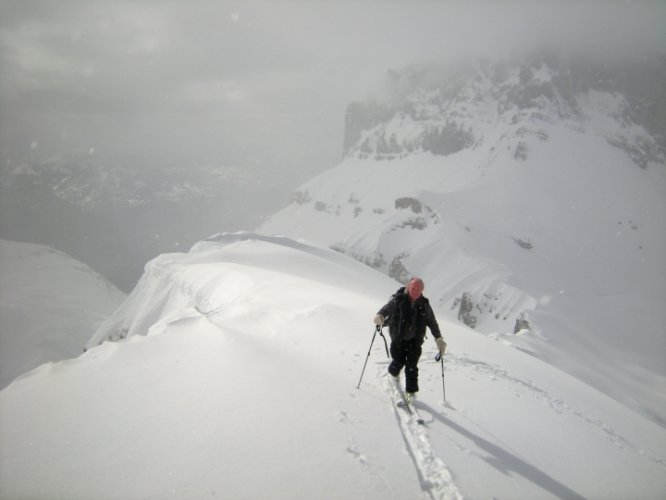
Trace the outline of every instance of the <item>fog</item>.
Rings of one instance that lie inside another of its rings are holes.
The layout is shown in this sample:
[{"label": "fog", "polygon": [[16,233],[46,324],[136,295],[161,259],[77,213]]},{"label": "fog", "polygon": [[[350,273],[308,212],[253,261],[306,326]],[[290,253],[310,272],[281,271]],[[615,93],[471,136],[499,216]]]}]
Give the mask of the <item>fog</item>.
[{"label": "fog", "polygon": [[[146,237],[153,241],[161,237],[162,246],[145,243],[133,258],[131,277],[137,274],[148,257],[220,230],[252,229],[259,219],[288,203],[290,191],[315,174],[337,164],[342,156],[345,111],[349,102],[386,96],[388,74],[413,63],[461,63],[479,55],[501,57],[545,47],[585,54],[598,59],[645,54],[664,47],[663,27],[666,23],[664,2],[598,1],[319,1],[145,1],[0,0],[0,160],[4,170],[26,162],[37,163],[76,154],[158,177],[161,169],[186,169],[208,165],[246,170],[244,188],[213,209],[221,214],[214,224],[189,229],[187,236],[178,238],[179,229],[192,215],[183,213],[177,226],[155,229],[155,213],[118,237],[136,240],[139,229],[153,232]],[[99,269],[91,255],[103,250],[107,242],[83,250],[99,220],[86,221],[86,233],[38,237],[44,227],[53,233],[71,221],[31,218],[15,207],[1,219],[3,238],[53,244]],[[122,227],[129,215],[121,213],[110,225]],[[133,277],[114,278],[130,289]],[[8,199],[7,187],[1,197]]]},{"label": "fog", "polygon": [[345,106],[351,101],[379,95],[386,71],[416,62],[458,60],[484,53],[501,55],[543,45],[586,51],[604,56],[642,52],[665,44],[662,33],[666,18],[663,2],[562,1],[486,2],[377,1],[199,2],[153,1],[45,1],[23,0],[0,2],[2,51],[0,146],[5,163],[29,157],[44,158],[77,148],[117,157],[150,158],[199,158],[237,164],[255,164],[307,174],[336,164],[341,154]]}]

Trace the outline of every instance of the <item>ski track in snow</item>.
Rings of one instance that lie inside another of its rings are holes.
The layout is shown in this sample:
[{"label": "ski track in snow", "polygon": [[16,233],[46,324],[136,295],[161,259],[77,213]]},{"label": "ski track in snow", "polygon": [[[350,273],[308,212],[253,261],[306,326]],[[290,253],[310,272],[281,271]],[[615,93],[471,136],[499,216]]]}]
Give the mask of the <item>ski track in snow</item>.
[{"label": "ski track in snow", "polygon": [[[462,499],[463,496],[454,482],[452,473],[442,459],[438,457],[427,436],[428,427],[417,423],[417,419],[423,417],[418,413],[419,402],[416,403],[415,414],[409,415],[395,404],[401,398],[385,371],[386,361],[376,361],[375,365],[383,367],[378,376],[388,394],[408,453],[415,467],[416,473],[425,498],[436,500]],[[514,376],[499,366],[474,359],[465,354],[448,354],[445,359],[450,371],[457,368],[467,369],[486,375],[493,381],[502,380],[530,393],[539,401],[547,405],[550,409],[559,414],[568,414],[580,419],[597,431],[603,433],[605,438],[624,452],[634,453],[648,459],[661,467],[666,468],[666,460],[634,444],[601,419],[591,417],[573,408],[562,399],[555,397],[532,381]],[[386,491],[392,490],[386,478],[373,465],[372,461],[359,451],[351,436],[349,436],[347,451],[366,471],[373,479],[376,485]],[[337,420],[346,425],[354,424],[354,420],[348,412],[341,410],[336,413]],[[546,476],[545,480],[553,482],[553,487],[560,491],[567,491],[574,498],[582,498]],[[446,407],[464,416],[459,410],[447,403]],[[473,451],[456,445],[460,451]],[[428,412],[437,411],[426,405]]]},{"label": "ski track in snow", "polygon": [[645,457],[656,464],[666,469],[666,459],[661,458],[650,452],[639,447],[621,435],[611,426],[602,420],[593,418],[585,415],[581,412],[574,409],[561,399],[554,397],[545,390],[539,387],[530,380],[524,380],[513,376],[507,371],[497,366],[473,359],[466,355],[446,354],[447,364],[472,369],[490,376],[492,380],[502,379],[526,389],[535,395],[537,399],[546,403],[551,409],[560,414],[566,413],[581,419],[601,431],[610,442],[624,451],[629,451]]},{"label": "ski track in snow", "polygon": [[434,500],[450,500],[455,499],[462,500],[462,495],[454,484],[452,476],[447,466],[436,454],[427,437],[425,427],[417,423],[419,417],[417,412],[410,415],[398,407],[396,403],[401,398],[397,390],[388,378],[388,375],[384,375],[386,390],[390,396],[394,411],[407,448],[414,463],[421,487],[428,496]]}]

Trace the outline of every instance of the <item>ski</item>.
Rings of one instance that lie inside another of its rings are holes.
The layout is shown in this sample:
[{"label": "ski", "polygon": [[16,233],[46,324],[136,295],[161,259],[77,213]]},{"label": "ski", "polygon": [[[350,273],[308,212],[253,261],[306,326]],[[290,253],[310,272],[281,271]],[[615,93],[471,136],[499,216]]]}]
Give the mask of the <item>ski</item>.
[{"label": "ski", "polygon": [[396,378],[389,375],[392,384],[400,399],[396,402],[396,406],[406,411],[410,417],[410,418],[414,418],[419,425],[425,425],[425,421],[419,416],[413,404],[408,401],[405,393],[400,384],[400,380]]},{"label": "ski", "polygon": [[415,413],[415,409],[413,407],[410,403],[406,403],[403,401],[398,401],[396,405],[400,408],[406,409],[406,410],[410,416],[415,418],[416,422],[420,425],[425,425],[425,423],[424,419],[419,416]]}]

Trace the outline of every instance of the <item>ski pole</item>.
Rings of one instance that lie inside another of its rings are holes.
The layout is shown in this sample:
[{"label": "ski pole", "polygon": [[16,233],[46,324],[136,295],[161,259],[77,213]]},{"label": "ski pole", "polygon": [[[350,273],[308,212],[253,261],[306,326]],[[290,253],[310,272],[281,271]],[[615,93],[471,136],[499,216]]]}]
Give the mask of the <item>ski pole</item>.
[{"label": "ski pole", "polygon": [[384,342],[385,346],[386,353],[388,358],[390,358],[389,351],[386,339],[383,333],[383,329],[382,331],[383,326],[378,326],[378,330]]},{"label": "ski pole", "polygon": [[367,355],[358,384],[356,388],[359,389],[366,367],[371,351],[377,332],[381,332],[381,328],[378,324],[373,334],[372,340]]},{"label": "ski pole", "polygon": [[445,381],[444,365],[443,360],[443,356],[440,356],[441,366],[442,374],[443,392],[444,402],[446,402],[446,398]]}]

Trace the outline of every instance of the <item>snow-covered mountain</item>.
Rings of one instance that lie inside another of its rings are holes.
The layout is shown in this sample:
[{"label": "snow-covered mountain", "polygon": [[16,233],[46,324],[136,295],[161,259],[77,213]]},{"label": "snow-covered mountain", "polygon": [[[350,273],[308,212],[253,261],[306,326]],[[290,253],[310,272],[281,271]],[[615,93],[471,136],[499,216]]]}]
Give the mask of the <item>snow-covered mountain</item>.
[{"label": "snow-covered mountain", "polygon": [[9,188],[18,189],[32,188],[36,193],[39,189],[51,192],[58,198],[78,208],[92,212],[105,213],[162,202],[190,202],[194,200],[214,198],[227,182],[232,181],[237,183],[249,182],[248,175],[239,168],[210,165],[203,165],[186,169],[162,165],[158,173],[152,169],[137,169],[121,164],[117,159],[101,157],[95,152],[75,152],[65,156],[37,163],[26,162],[13,166],[5,166],[1,182]]},{"label": "snow-covered mountain", "polygon": [[128,293],[141,275],[145,263],[159,253],[188,248],[197,241],[222,230],[235,230],[255,226],[268,208],[273,212],[288,191],[267,172],[260,179],[251,167],[227,166],[219,163],[186,158],[160,162],[156,159],[121,159],[94,151],[69,153],[47,161],[28,161],[4,164],[0,168],[0,238],[47,245],[67,253],[91,266]]},{"label": "snow-covered mountain", "polygon": [[81,354],[90,336],[127,297],[107,281],[88,267],[65,254],[43,246],[0,240],[0,388],[4,388],[16,377],[44,363],[74,357]]},{"label": "snow-covered mountain", "polygon": [[[142,279],[122,307],[97,331],[87,352],[75,360],[44,365],[0,391],[0,497],[5,498],[240,498],[405,499],[507,498],[524,499],[577,498],[662,498],[666,487],[666,430],[587,385],[539,360],[474,332],[464,325],[440,320],[450,347],[443,366],[433,360],[435,343],[428,337],[420,367],[421,390],[416,407],[426,426],[421,426],[394,405],[385,374],[387,359],[380,336],[370,349],[373,314],[399,285],[388,277],[334,251],[283,238],[241,233],[218,235],[196,245],[189,253],[164,254],[150,262]],[[358,383],[366,359],[367,369]]]},{"label": "snow-covered mountain", "polygon": [[423,276],[430,299],[442,307],[450,318],[547,360],[660,423],[666,423],[666,314],[662,304],[666,303],[666,233],[662,219],[666,209],[666,94],[666,64],[663,58],[644,57],[632,63],[597,64],[544,54],[509,63],[483,62],[455,70],[419,66],[388,75],[391,100],[350,105],[346,118],[345,157],[339,165],[304,184],[294,195],[292,203],[260,226],[258,232],[304,238],[347,254],[403,282],[410,274]]}]

